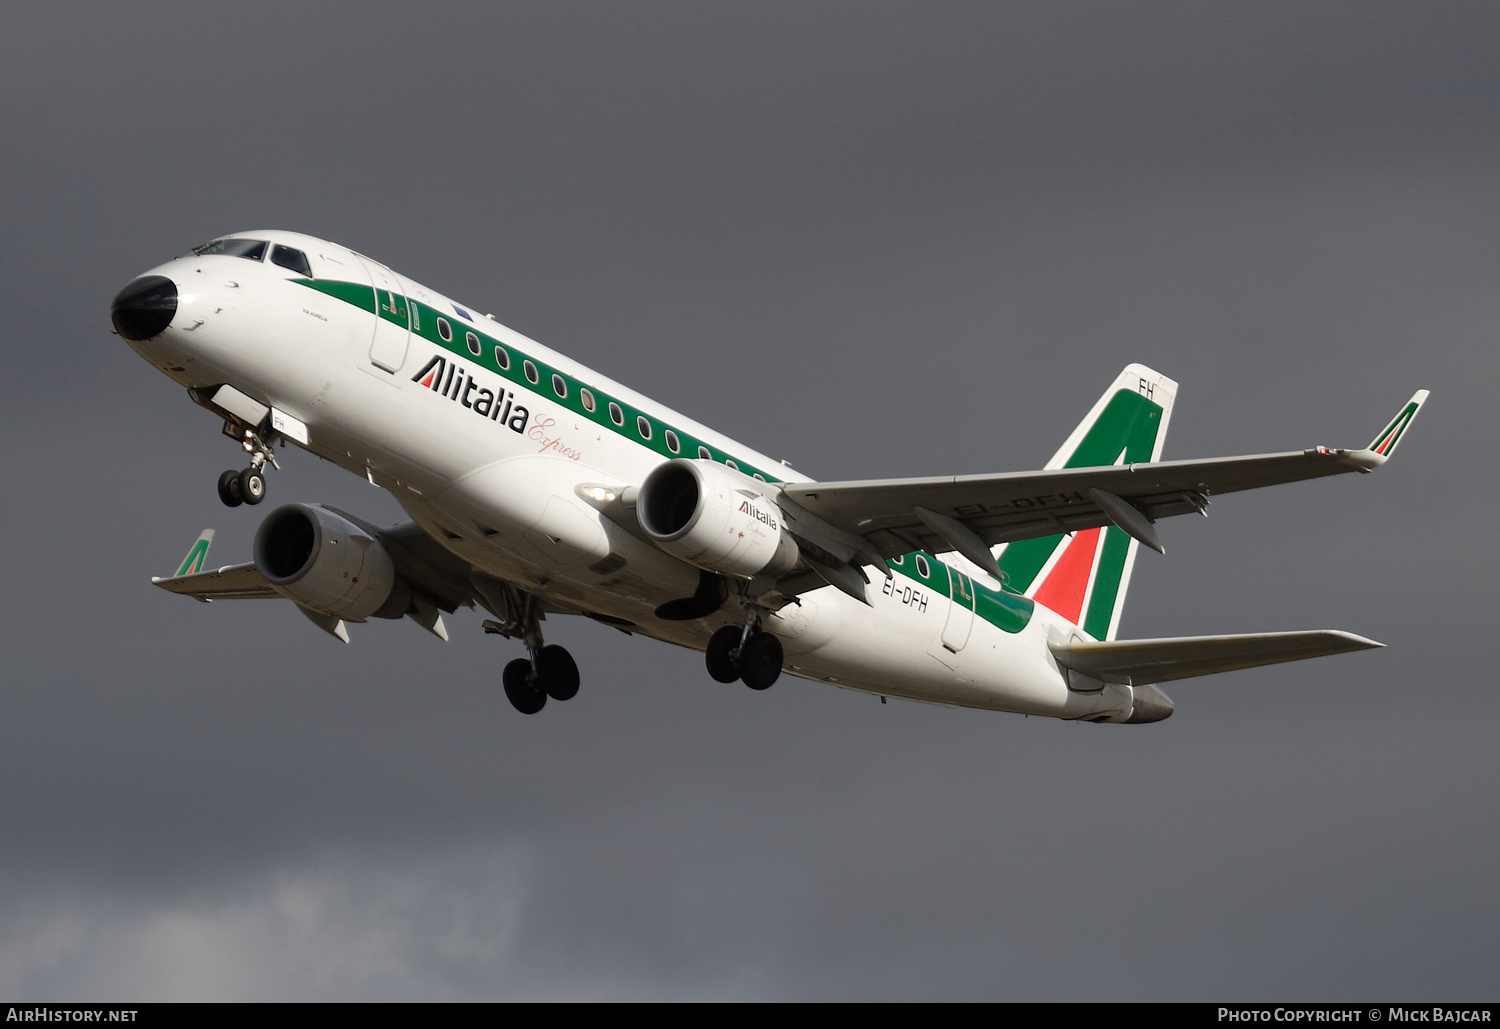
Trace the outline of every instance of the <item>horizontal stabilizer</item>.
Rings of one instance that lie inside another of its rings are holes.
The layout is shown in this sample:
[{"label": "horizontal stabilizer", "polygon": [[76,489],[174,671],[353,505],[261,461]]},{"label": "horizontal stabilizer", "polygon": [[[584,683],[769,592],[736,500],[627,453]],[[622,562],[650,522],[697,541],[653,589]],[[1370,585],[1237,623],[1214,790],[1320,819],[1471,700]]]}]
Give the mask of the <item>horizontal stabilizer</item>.
[{"label": "horizontal stabilizer", "polygon": [[1134,686],[1163,682],[1234,670],[1381,647],[1385,645],[1347,632],[1332,630],[1306,631],[1098,642],[1077,640],[1051,648],[1059,664],[1100,681]]}]

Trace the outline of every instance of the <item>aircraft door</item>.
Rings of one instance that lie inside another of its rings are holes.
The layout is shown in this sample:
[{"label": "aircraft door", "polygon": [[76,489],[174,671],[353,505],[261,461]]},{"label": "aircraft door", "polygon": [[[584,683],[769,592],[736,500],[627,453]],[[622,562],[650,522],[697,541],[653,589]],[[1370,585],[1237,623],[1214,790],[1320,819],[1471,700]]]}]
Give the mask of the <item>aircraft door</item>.
[{"label": "aircraft door", "polygon": [[369,352],[370,362],[391,374],[399,371],[405,361],[409,342],[409,309],[407,300],[395,275],[383,266],[366,259],[365,265],[375,292],[376,312],[377,316]]},{"label": "aircraft door", "polygon": [[966,645],[972,629],[976,599],[974,587],[968,576],[954,568],[948,567],[951,601],[942,635],[942,645],[946,650],[956,654]]}]

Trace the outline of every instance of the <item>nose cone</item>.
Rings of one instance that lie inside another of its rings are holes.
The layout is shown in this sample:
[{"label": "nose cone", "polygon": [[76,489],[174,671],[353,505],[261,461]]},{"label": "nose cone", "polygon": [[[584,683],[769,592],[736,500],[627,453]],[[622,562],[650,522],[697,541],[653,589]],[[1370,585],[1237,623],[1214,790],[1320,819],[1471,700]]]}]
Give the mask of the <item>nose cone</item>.
[{"label": "nose cone", "polygon": [[161,334],[171,323],[178,307],[177,285],[168,277],[157,275],[149,275],[135,279],[119,292],[112,303],[112,321],[119,334],[126,339],[135,342],[145,341]]}]

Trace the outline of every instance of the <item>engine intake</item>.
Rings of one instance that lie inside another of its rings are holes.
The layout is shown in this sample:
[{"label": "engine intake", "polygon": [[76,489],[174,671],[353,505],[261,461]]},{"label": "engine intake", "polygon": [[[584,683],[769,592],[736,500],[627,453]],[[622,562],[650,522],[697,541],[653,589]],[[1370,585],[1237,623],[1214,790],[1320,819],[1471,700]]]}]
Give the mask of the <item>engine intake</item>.
[{"label": "engine intake", "polygon": [[696,566],[726,576],[747,579],[759,574],[780,575],[790,571],[800,559],[797,545],[786,529],[784,515],[766,483],[710,461],[679,459],[666,462],[650,472],[640,488],[635,511],[642,529],[662,550]]},{"label": "engine intake", "polygon": [[368,617],[399,618],[410,609],[412,599],[409,586],[396,575],[394,564],[387,550],[365,530],[327,509],[317,505],[291,504],[272,511],[258,529],[252,551],[257,569],[276,590],[305,608],[352,621],[361,621]]}]

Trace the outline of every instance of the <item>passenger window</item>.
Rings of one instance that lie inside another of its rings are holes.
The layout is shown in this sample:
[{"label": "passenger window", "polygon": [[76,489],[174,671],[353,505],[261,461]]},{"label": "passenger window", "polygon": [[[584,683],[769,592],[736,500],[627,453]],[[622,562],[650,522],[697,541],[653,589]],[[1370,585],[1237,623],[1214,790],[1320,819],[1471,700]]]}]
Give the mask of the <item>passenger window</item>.
[{"label": "passenger window", "polygon": [[508,370],[510,366],[510,360],[508,352],[501,345],[497,345],[494,349],[494,355],[497,366],[502,370]]},{"label": "passenger window", "polygon": [[580,393],[580,397],[584,408],[587,412],[592,413],[596,411],[596,404],[595,399],[591,391],[586,388],[581,388]]},{"label": "passenger window", "polygon": [[698,457],[702,460],[711,460],[712,456],[707,447],[700,445],[698,448]]},{"label": "passenger window", "polygon": [[552,385],[555,395],[560,398],[567,398],[568,392],[565,380],[558,374],[552,375]]},{"label": "passenger window", "polygon": [[611,419],[616,426],[623,426],[624,422],[624,416],[622,411],[618,404],[611,402],[609,405],[609,412]]},{"label": "passenger window", "polygon": [[281,245],[275,245],[272,250],[271,257],[272,264],[294,271],[307,278],[312,278],[312,272],[306,256],[302,251]]},{"label": "passenger window", "polygon": [[643,440],[650,440],[652,437],[652,427],[648,419],[643,416],[638,416],[637,421],[638,432]]},{"label": "passenger window", "polygon": [[466,333],[466,343],[469,350],[476,357],[480,356],[482,352],[482,348],[478,336],[471,330]]},{"label": "passenger window", "polygon": [[525,375],[528,381],[534,385],[539,382],[539,374],[535,366],[530,360],[526,360],[523,365]]},{"label": "passenger window", "polygon": [[739,468],[736,462],[731,459],[726,458],[725,463],[728,467],[738,472]]},{"label": "passenger window", "polygon": [[919,554],[915,558],[917,572],[924,579],[928,578],[930,574],[930,567],[925,557]]},{"label": "passenger window", "polygon": [[439,317],[437,320],[437,329],[440,337],[446,343],[451,342],[453,338],[452,328],[445,318]]},{"label": "passenger window", "polygon": [[672,453],[677,454],[680,452],[680,445],[677,435],[671,430],[667,430],[664,435],[664,439],[668,448]]}]

